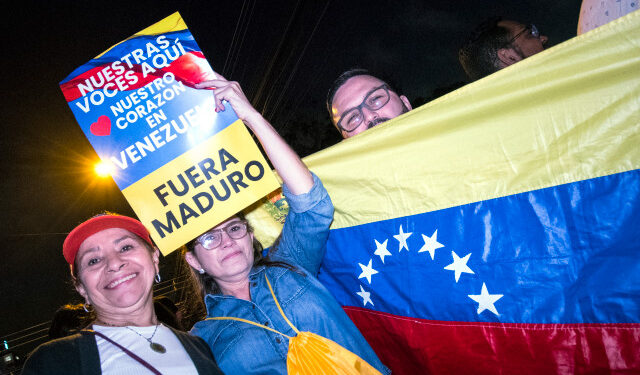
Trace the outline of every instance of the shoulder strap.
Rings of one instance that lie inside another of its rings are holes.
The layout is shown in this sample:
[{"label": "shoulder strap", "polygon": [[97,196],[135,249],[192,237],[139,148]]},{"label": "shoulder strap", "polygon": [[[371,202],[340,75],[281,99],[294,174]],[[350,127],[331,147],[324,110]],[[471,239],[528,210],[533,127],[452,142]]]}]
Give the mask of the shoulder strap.
[{"label": "shoulder strap", "polygon": [[92,334],[100,337],[104,339],[114,345],[120,349],[132,358],[144,366],[156,375],[163,375],[159,371],[146,361],[129,350],[123,346],[119,344],[100,332],[87,329],[83,329],[85,330],[78,331],[83,334]]},{"label": "shoulder strap", "polygon": [[296,333],[296,335],[300,333],[298,329],[291,323],[284,313],[277,299],[276,298],[271,285],[268,279],[266,271],[265,272],[265,278],[270,291],[273,298],[278,309],[285,320]]},{"label": "shoulder strap", "polygon": [[[282,333],[274,329],[258,323],[248,320],[242,318],[232,317],[211,317],[204,320],[233,320],[242,322],[246,323],[263,328],[281,335],[291,339],[292,337]],[[298,334],[301,333],[289,320],[284,313],[274,293],[265,271],[265,278],[269,289],[277,307],[281,314],[285,320],[294,331]]]},{"label": "shoulder strap", "polygon": [[207,320],[233,320],[242,322],[257,326],[281,335],[291,339],[292,337],[278,331],[272,328],[266,326],[246,319],[234,317],[212,317],[204,319]]}]

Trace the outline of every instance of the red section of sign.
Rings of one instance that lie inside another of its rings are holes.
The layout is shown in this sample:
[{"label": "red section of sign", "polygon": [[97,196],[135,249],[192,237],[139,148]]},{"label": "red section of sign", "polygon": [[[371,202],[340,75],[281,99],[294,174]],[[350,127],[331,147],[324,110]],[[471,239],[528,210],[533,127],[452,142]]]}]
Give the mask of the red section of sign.
[{"label": "red section of sign", "polygon": [[[144,75],[140,65],[133,65],[130,69],[136,78],[136,82],[132,84],[127,84],[126,91],[131,91],[145,86],[150,82],[162,76],[167,72],[173,73],[178,81],[182,82],[189,87],[194,87],[195,84],[207,79],[212,79],[212,71],[202,53],[198,51],[193,51],[183,55],[174,61],[167,67]],[[91,69],[60,85],[60,87],[67,102],[71,102],[82,97],[78,85],[83,84],[94,89],[100,89],[109,82],[102,79],[100,75],[102,70],[108,67],[112,63],[107,63]],[[109,90],[116,90],[115,86]],[[91,77],[94,77],[94,81],[91,81]]]},{"label": "red section of sign", "polygon": [[90,127],[90,131],[93,135],[100,136],[106,136],[110,135],[111,131],[111,121],[109,117],[105,115],[101,115],[96,122],[92,123]]},{"label": "red section of sign", "polygon": [[209,66],[203,55],[199,52],[191,52],[181,56],[170,64],[170,66],[162,70],[172,72],[178,80],[183,82],[187,86],[192,87],[196,84],[209,79],[213,79],[214,75],[213,71]]},{"label": "red section of sign", "polygon": [[640,324],[536,324],[457,322],[425,320],[399,316],[356,307],[343,307],[376,352],[381,360],[395,374],[559,374],[614,373],[640,373]]}]

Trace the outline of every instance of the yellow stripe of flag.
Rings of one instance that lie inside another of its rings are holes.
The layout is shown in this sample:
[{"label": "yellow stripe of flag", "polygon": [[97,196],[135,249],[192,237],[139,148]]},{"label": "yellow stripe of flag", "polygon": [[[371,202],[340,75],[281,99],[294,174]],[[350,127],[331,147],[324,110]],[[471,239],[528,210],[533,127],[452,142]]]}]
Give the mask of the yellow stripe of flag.
[{"label": "yellow stripe of flag", "polygon": [[[640,166],[640,10],[583,35],[572,39],[431,102],[389,122],[306,158],[305,162],[324,181],[336,208],[333,229],[438,210],[465,204],[636,169]],[[268,245],[279,232],[280,225],[269,219],[263,207],[250,213],[258,237]]]},{"label": "yellow stripe of flag", "polygon": [[391,121],[305,159],[306,163],[324,182],[336,207],[333,229],[421,213],[636,169],[640,166],[640,12],[635,12],[622,19],[552,48],[423,106]]}]

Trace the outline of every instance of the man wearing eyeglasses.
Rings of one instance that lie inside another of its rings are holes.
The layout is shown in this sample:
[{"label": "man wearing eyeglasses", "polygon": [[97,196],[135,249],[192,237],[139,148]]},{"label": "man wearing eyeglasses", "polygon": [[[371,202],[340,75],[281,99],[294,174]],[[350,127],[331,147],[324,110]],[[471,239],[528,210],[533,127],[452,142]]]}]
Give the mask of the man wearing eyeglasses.
[{"label": "man wearing eyeglasses", "polygon": [[400,95],[385,82],[373,76],[366,69],[351,69],[341,74],[333,84],[328,93],[327,106],[332,122],[344,138],[349,138],[377,125],[400,115],[412,109],[411,105],[406,96]]},{"label": "man wearing eyeglasses", "polygon": [[463,46],[459,51],[459,60],[468,77],[472,80],[477,80],[542,51],[548,39],[546,35],[542,35],[534,24],[524,25],[515,21],[492,18],[485,21],[476,28]]}]

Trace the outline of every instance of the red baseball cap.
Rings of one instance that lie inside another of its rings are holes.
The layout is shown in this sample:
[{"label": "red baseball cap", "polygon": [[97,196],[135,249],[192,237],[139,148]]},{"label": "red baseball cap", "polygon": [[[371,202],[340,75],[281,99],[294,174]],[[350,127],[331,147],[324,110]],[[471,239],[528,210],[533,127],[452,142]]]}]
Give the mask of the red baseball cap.
[{"label": "red baseball cap", "polygon": [[84,240],[94,234],[106,229],[117,228],[125,229],[138,236],[152,246],[154,246],[150,237],[150,234],[140,221],[130,217],[112,214],[102,214],[104,215],[95,216],[89,219],[77,226],[69,233],[64,242],[63,247],[63,255],[66,261],[73,267],[75,259],[80,246]]}]

